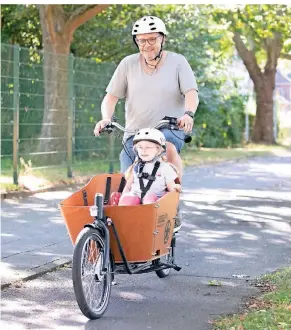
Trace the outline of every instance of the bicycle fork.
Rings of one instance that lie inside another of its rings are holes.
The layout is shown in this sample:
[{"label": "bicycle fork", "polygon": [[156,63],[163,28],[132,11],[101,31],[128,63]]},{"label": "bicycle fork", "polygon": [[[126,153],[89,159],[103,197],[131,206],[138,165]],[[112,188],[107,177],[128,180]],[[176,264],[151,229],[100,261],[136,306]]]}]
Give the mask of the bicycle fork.
[{"label": "bicycle fork", "polygon": [[110,238],[109,231],[104,222],[103,198],[103,194],[97,193],[96,194],[94,200],[94,204],[95,205],[90,208],[90,213],[94,218],[94,224],[90,225],[86,225],[96,229],[101,227],[104,238],[105,245],[104,246],[104,256],[102,260],[101,276],[105,274],[108,270],[109,257],[110,245]]}]

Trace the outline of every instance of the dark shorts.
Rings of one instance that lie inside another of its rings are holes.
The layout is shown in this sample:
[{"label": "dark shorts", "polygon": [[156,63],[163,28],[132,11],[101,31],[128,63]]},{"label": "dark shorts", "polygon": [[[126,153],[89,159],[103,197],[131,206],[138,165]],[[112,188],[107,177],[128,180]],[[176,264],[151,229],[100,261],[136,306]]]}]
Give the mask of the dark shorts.
[{"label": "dark shorts", "polygon": [[[120,158],[121,172],[124,173],[133,162],[136,156],[133,150],[133,136],[126,141],[126,142],[120,154]],[[185,132],[182,130],[176,131],[178,130],[170,130],[166,128],[162,129],[161,130],[161,131],[164,135],[167,141],[171,143],[175,146],[178,153],[180,153],[183,147],[185,142],[184,143]]]}]

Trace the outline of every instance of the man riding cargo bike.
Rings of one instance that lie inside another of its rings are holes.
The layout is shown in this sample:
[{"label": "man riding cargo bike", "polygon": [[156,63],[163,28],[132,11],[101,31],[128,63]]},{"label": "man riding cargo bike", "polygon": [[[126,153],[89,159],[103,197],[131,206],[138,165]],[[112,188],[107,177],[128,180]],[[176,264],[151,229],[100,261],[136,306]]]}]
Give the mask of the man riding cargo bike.
[{"label": "man riding cargo bike", "polygon": [[[72,241],[75,245],[73,260],[72,272],[75,295],[79,306],[84,315],[91,319],[101,318],[107,307],[110,295],[112,281],[115,273],[137,274],[155,271],[159,277],[166,277],[171,269],[181,270],[175,263],[175,234],[181,226],[178,208],[182,177],[182,161],[179,154],[185,142],[186,134],[192,131],[194,114],[198,105],[198,91],[194,73],[184,56],[163,50],[167,33],[165,25],[161,19],[153,16],[144,16],[135,23],[132,30],[133,41],[139,49],[139,53],[125,57],[118,66],[111,79],[101,106],[102,120],[97,123],[94,130],[95,137],[106,131],[110,132],[118,128],[124,131],[123,148],[120,154],[121,174],[104,174],[93,177],[87,185],[59,204]],[[125,128],[112,120],[116,105],[119,98],[125,98]]]},{"label": "man riding cargo bike", "polygon": [[[198,90],[196,81],[193,71],[184,56],[173,52],[163,50],[166,40],[167,32],[164,22],[156,16],[144,16],[133,25],[132,32],[133,40],[138,48],[139,53],[127,56],[119,64],[106,90],[107,93],[103,100],[101,108],[103,119],[97,123],[94,131],[95,135],[99,135],[100,131],[111,121],[118,99],[125,98],[125,107],[126,129],[133,130],[154,126],[158,121],[167,116],[178,118],[180,130],[174,133],[166,128],[161,130],[165,136],[167,143],[167,160],[177,168],[181,182],[182,180],[182,161],[179,154],[184,144],[185,132],[191,132],[193,127],[193,118],[198,105]],[[121,172],[125,172],[135,159],[132,142],[134,134],[124,133],[124,147],[120,154]]]}]

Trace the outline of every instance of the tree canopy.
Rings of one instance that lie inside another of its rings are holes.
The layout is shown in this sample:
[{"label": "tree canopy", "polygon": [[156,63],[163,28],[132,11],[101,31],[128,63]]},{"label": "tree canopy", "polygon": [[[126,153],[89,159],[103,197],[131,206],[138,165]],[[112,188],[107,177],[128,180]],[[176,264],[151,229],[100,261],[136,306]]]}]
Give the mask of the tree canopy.
[{"label": "tree canopy", "polygon": [[[291,43],[290,38],[291,33],[290,22],[290,6],[278,5],[227,5],[223,6],[207,5],[133,5],[124,4],[107,6],[104,11],[96,11],[96,5],[50,5],[46,6],[28,5],[3,5],[1,9],[2,33],[1,37],[3,43],[17,43],[24,47],[43,49],[43,34],[45,30],[40,22],[43,14],[41,10],[45,8],[55,13],[55,27],[58,20],[57,13],[61,13],[64,20],[69,21],[77,17],[83,17],[74,28],[73,38],[68,45],[71,53],[78,57],[92,59],[97,63],[113,63],[117,65],[122,58],[138,51],[133,43],[131,35],[132,24],[143,15],[151,14],[162,18],[165,22],[169,32],[166,43],[166,49],[181,53],[188,59],[197,77],[200,90],[200,103],[196,125],[209,128],[213,115],[226,106],[226,102],[234,96],[238,96],[235,84],[231,83],[227,70],[234,57],[235,48],[243,61],[255,84],[257,95],[262,95],[257,100],[257,105],[268,96],[272,94],[274,79],[278,58],[290,58]],[[272,106],[272,101],[269,96],[267,105],[263,105],[257,118],[258,139],[269,141],[272,134],[272,117],[270,113]],[[85,19],[84,13],[94,9],[96,14],[91,14]],[[226,120],[228,129],[234,121]],[[222,124],[221,134],[225,134],[226,128]],[[237,111],[238,103],[232,107]],[[213,130],[214,134],[220,130]],[[265,126],[269,129],[267,134]]]},{"label": "tree canopy", "polygon": [[271,143],[275,142],[273,131],[274,127],[273,118],[273,94],[275,87],[275,77],[279,58],[290,58],[291,34],[291,7],[284,5],[237,5],[232,8],[219,8],[213,11],[212,16],[214,20],[218,23],[220,29],[225,28],[232,39],[238,53],[242,59],[254,84],[257,105],[256,116],[252,138],[253,141]]}]

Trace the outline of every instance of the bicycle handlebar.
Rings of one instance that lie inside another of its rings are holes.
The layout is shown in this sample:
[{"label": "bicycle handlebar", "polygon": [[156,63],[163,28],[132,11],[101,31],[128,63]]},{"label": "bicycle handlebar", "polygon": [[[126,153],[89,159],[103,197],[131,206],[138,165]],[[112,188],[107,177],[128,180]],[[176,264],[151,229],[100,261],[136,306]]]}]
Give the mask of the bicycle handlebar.
[{"label": "bicycle handlebar", "polygon": [[[173,117],[165,117],[157,123],[153,128],[159,129],[164,128],[168,128],[171,130],[179,130],[179,126],[177,120],[177,118]],[[104,127],[100,132],[108,132],[109,134],[113,132],[115,128],[117,128],[122,131],[125,132],[130,133],[135,135],[138,131],[139,130],[129,130],[124,127],[116,122],[117,121],[112,121],[112,122]],[[184,141],[186,143],[190,143],[192,140],[192,136],[189,134],[185,134]]]}]

